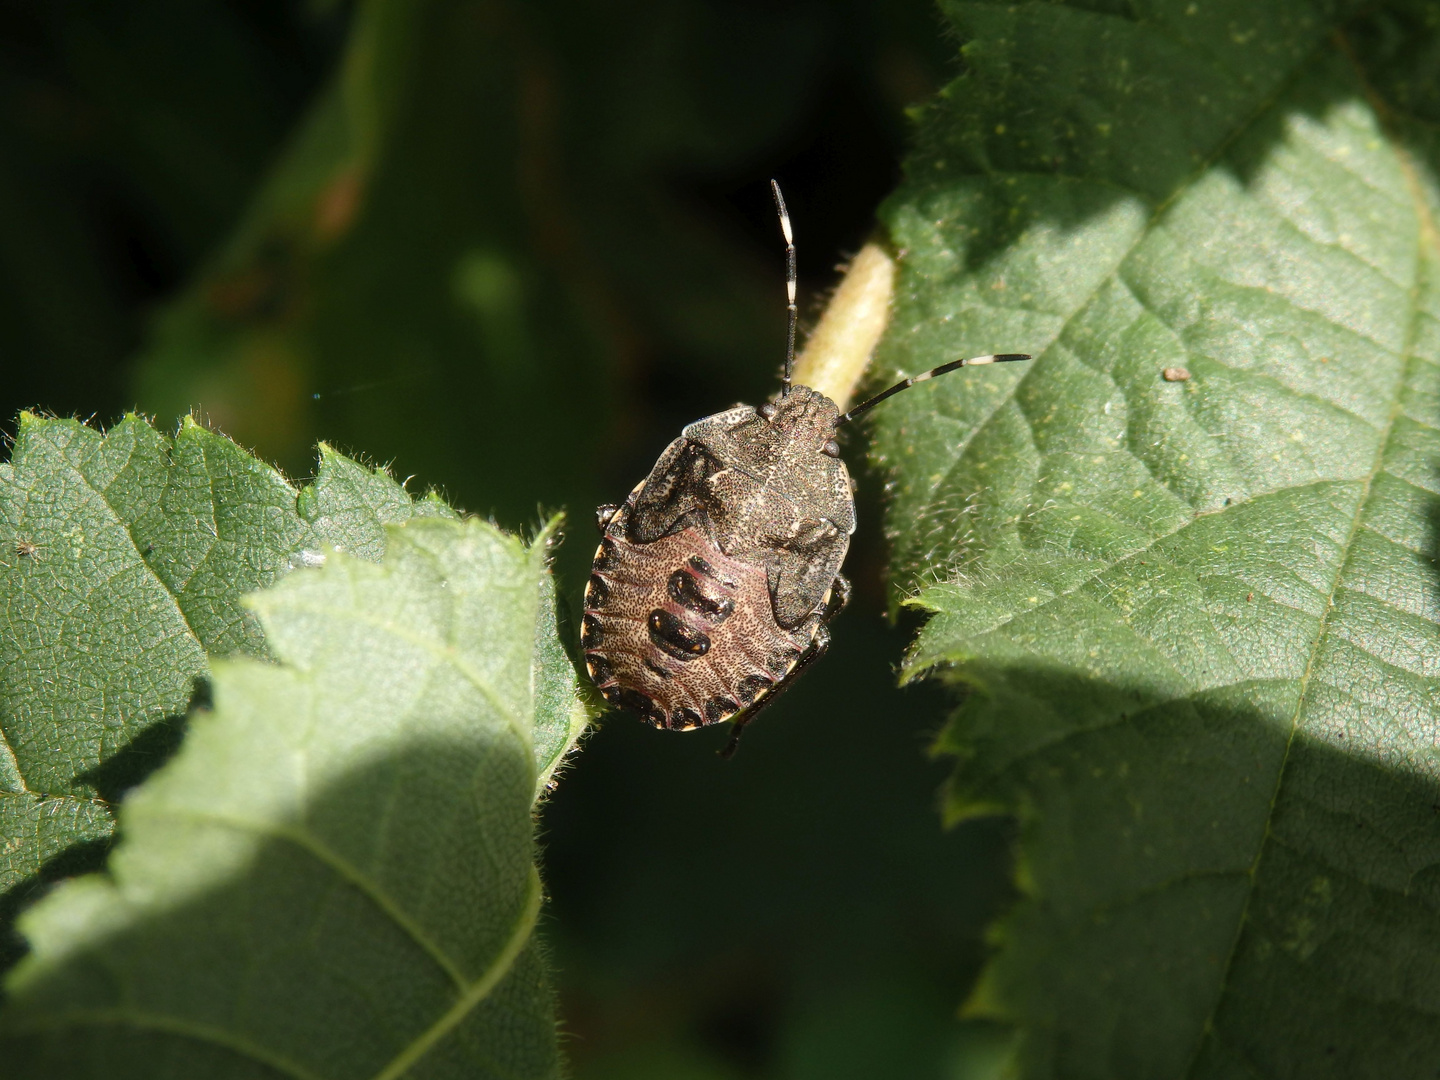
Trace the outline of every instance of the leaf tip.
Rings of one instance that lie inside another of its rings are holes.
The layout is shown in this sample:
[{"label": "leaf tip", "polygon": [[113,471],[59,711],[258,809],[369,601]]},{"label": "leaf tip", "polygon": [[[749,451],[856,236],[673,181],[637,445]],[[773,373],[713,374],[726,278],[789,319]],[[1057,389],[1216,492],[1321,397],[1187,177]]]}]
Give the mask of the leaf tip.
[{"label": "leaf tip", "polygon": [[972,1021],[977,1020],[1002,1023],[1013,1023],[1013,1018],[1004,1005],[998,988],[994,965],[988,963],[982,971],[972,991],[960,1007],[957,1014],[959,1019]]},{"label": "leaf tip", "polygon": [[565,515],[563,511],[557,511],[550,515],[541,522],[531,541],[529,546],[543,548],[547,553],[563,539],[563,530]]},{"label": "leaf tip", "polygon": [[970,821],[988,818],[1006,817],[1013,814],[1013,809],[996,800],[990,799],[974,799],[953,790],[948,792],[942,807],[942,824],[948,830]]},{"label": "leaf tip", "polygon": [[21,409],[17,419],[17,434],[22,435],[32,434],[52,422],[52,418],[46,416],[38,412],[27,409]]}]

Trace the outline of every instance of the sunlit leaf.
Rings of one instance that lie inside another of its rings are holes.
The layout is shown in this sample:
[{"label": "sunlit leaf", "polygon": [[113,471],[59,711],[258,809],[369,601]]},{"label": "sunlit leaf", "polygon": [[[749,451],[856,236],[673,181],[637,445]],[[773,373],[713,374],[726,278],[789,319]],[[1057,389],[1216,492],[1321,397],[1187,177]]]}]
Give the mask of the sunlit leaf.
[{"label": "sunlit leaf", "polygon": [[1347,5],[1176,3],[1121,9],[1102,4],[947,4],[968,70],[924,116],[907,183],[884,214],[902,258],[898,310],[882,355],[888,367],[914,372],[966,352],[1031,351],[1033,363],[955,375],[904,395],[877,415],[876,455],[893,477],[894,582],[933,615],[908,662],[912,674],[933,669],[968,694],[939,744],[960,759],[946,807],[951,819],[998,811],[1020,815],[1019,904],[1000,930],[998,953],[969,1008],[1020,1025],[1018,1068],[1024,1077],[1429,1076],[1440,1056],[1440,827],[1440,583],[1435,554],[1440,499],[1440,254],[1436,250],[1434,20],[1387,12],[1348,21]]},{"label": "sunlit leaf", "polygon": [[321,556],[328,544],[377,560],[384,551],[383,523],[454,512],[432,496],[415,501],[392,479],[323,448],[318,476],[303,492],[224,437],[187,420],[172,439],[131,415],[104,434],[73,420],[48,419],[24,414],[9,463],[0,467],[0,919],[5,923],[37,883],[93,864],[112,828],[112,802],[173,750],[187,706],[202,690],[208,655],[267,654],[259,622],[240,603],[244,595]]},{"label": "sunlit leaf", "polygon": [[34,951],[14,971],[0,1028],[4,1059],[28,1075],[171,1076],[543,1077],[557,1073],[557,1051],[550,997],[532,937],[542,898],[534,864],[531,811],[537,782],[536,723],[576,692],[570,663],[535,644],[555,623],[547,588],[546,535],[529,547],[480,521],[419,520],[390,528],[386,558],[380,565],[338,553],[249,600],[278,664],[238,659],[215,664],[215,712],[197,717],[177,758],[125,801],[108,873],[67,882],[20,921]]}]

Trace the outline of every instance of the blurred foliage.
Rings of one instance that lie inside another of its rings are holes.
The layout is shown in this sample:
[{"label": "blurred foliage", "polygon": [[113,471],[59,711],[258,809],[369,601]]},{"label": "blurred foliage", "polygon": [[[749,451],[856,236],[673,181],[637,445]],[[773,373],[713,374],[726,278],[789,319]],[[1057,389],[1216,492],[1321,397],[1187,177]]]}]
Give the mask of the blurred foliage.
[{"label": "blurred foliage", "polygon": [[[907,130],[902,111],[950,76],[954,54],[928,1],[754,2],[245,4],[198,0],[116,5],[78,1],[2,14],[0,271],[6,282],[0,344],[8,363],[0,416],[27,405],[112,419],[136,404],[167,426],[192,408],[294,475],[311,472],[317,438],[364,454],[516,529],[563,505],[575,534],[558,555],[563,597],[590,556],[587,509],[625,492],[686,420],[772,388],[783,335],[780,246],[764,181],[784,182],[801,244],[802,302],[813,311],[838,262],[871,232],[875,205],[895,184]],[[550,903],[544,917],[577,1075],[874,1076],[874,1061],[901,1052],[911,1077],[982,1076],[1004,1035],[953,1018],[982,955],[982,928],[1004,898],[1005,834],[993,822],[940,832],[932,794],[944,772],[923,759],[940,698],[924,686],[897,694],[892,679],[904,635],[883,626],[874,482],[862,486],[862,531],[848,566],[860,589],[830,658],[764,716],[731,766],[715,762],[716,732],[665,738],[620,717],[595,734],[547,808],[541,830]]]},{"label": "blurred foliage", "polygon": [[96,0],[61,4],[7,6],[0,15],[0,173],[4,210],[0,217],[0,321],[6,367],[2,414],[9,418],[26,405],[113,419],[132,403],[128,359],[141,340],[151,306],[193,272],[227,233],[265,175],[278,145],[325,77],[342,36],[338,18],[320,19],[284,3],[252,4],[243,12],[218,0],[157,0],[153,3],[115,5]]}]

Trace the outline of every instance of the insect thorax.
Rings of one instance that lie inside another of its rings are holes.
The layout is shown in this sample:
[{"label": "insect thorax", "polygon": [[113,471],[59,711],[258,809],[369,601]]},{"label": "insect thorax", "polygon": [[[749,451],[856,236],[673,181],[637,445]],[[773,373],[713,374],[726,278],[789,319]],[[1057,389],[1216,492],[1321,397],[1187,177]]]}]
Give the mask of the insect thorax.
[{"label": "insect thorax", "polygon": [[[681,438],[699,448],[709,459],[703,471],[702,499],[713,537],[728,554],[746,556],[780,547],[791,548],[799,537],[814,540],[817,523],[833,523],[831,533],[847,539],[855,527],[851,481],[843,461],[825,450],[832,446],[839,410],[829,398],[805,386],[794,386],[790,394],[758,410],[745,405],[696,421],[685,428]],[[647,482],[665,465],[663,457]]]}]

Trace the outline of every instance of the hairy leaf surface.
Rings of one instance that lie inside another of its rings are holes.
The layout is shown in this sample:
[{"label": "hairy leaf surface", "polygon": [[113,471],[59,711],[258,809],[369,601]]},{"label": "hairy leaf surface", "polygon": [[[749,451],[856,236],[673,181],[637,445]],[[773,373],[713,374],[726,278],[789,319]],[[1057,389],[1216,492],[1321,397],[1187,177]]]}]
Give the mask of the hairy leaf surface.
[{"label": "hairy leaf surface", "polygon": [[877,410],[876,455],[893,479],[894,580],[932,615],[908,663],[911,674],[935,669],[967,694],[939,746],[960,759],[946,807],[951,819],[999,811],[1020,815],[1019,900],[970,1010],[1019,1024],[1018,1070],[1026,1077],[1420,1077],[1440,1062],[1440,573],[1440,256],[1436,245],[1435,6],[1246,3],[947,3],[968,69],[921,118],[920,147],[884,216],[902,258],[896,317],[881,353],[886,367],[912,373],[964,353],[1030,351],[1034,362],[946,377]]},{"label": "hairy leaf surface", "polygon": [[10,462],[0,467],[0,930],[37,882],[86,867],[113,829],[111,802],[163,760],[178,738],[180,723],[207,670],[206,655],[267,655],[260,623],[242,606],[240,597],[319,557],[328,544],[377,560],[384,552],[383,524],[420,516],[454,516],[454,512],[433,496],[414,500],[392,479],[322,447],[318,476],[302,491],[228,439],[187,420],[172,439],[133,414],[104,434],[78,422],[23,415]]},{"label": "hairy leaf surface", "polygon": [[21,918],[34,952],[14,970],[0,1030],[4,1057],[27,1075],[383,1077],[543,1077],[557,1072],[552,1006],[532,935],[542,899],[533,853],[531,810],[538,776],[554,762],[536,760],[537,720],[553,721],[561,693],[577,713],[572,667],[536,643],[554,624],[545,564],[548,535],[528,547],[484,522],[429,520],[391,527],[385,560],[379,565],[339,553],[248,601],[279,664],[238,658],[214,664],[215,712],[197,717],[177,758],[125,801],[109,873],[70,881]]}]

